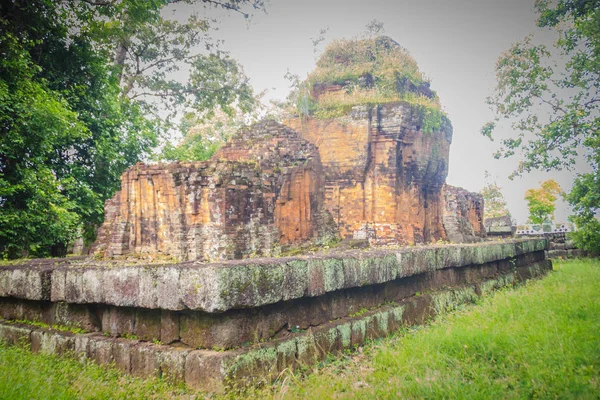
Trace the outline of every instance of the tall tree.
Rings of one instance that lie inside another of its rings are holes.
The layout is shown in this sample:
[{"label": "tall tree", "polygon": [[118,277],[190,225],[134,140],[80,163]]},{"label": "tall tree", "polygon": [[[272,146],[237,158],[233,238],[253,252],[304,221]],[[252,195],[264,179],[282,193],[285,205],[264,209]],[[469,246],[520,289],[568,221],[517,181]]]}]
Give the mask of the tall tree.
[{"label": "tall tree", "polygon": [[600,206],[600,97],[600,0],[537,0],[535,6],[539,16],[537,26],[554,31],[559,39],[551,47],[535,44],[534,39],[529,37],[518,43],[501,56],[496,67],[498,85],[488,101],[497,114],[496,120],[485,125],[482,130],[483,134],[492,138],[492,132],[501,118],[511,120],[516,135],[503,140],[497,157],[509,157],[520,151],[524,154],[515,175],[535,169],[550,170],[575,167],[578,156],[583,156],[593,172],[578,175],[573,188],[567,199],[575,210],[574,220],[586,237],[596,239],[578,242],[584,248],[593,241],[600,242],[598,223],[593,216]]},{"label": "tall tree", "polygon": [[[205,23],[195,16],[183,24],[161,18],[161,10],[170,0],[67,0],[60,2],[48,0],[13,0],[0,2],[0,256],[12,258],[23,255],[63,254],[67,243],[80,231],[90,238],[103,217],[103,204],[119,186],[119,177],[125,168],[149,156],[167,120],[158,113],[159,108],[177,104],[183,108],[194,107],[205,113],[220,107],[226,110],[232,104],[244,104],[252,100],[251,90],[237,63],[218,51],[191,54],[202,41],[193,30],[198,28],[201,36],[207,34]],[[244,4],[261,4],[251,0],[201,1],[197,3],[240,11]],[[191,67],[188,82],[176,82],[169,77],[183,60]],[[128,46],[125,53],[121,54],[119,37],[126,38]],[[163,107],[149,97],[164,99]]]},{"label": "tall tree", "polygon": [[505,216],[512,216],[507,208],[507,204],[501,188],[497,184],[495,180],[492,180],[491,176],[488,171],[485,171],[486,184],[482,189],[480,193],[484,200],[484,216],[486,219],[491,218],[495,218]]},{"label": "tall tree", "polygon": [[242,127],[258,120],[258,115],[254,113],[247,113],[237,108],[233,113],[226,113],[222,111],[216,111],[214,116],[209,119],[203,118],[194,113],[188,113],[182,118],[181,129],[183,136],[183,140],[176,144],[167,143],[158,158],[167,161],[200,161],[207,160],[235,134]]},{"label": "tall tree", "polygon": [[[170,3],[184,3],[223,8],[249,17],[241,7],[245,5],[258,9],[264,9],[263,0],[158,0],[142,2],[136,0],[103,1],[97,8],[97,13],[105,18],[96,19],[89,27],[89,33],[96,36],[104,49],[114,55],[115,69],[125,97],[141,101],[154,112],[159,105],[161,115],[166,110],[173,112],[177,110],[191,108],[197,113],[211,113],[218,106],[231,113],[229,106],[234,103],[242,109],[252,107],[254,100],[251,88],[239,65],[225,53],[219,50],[219,42],[212,39],[210,35],[211,22],[196,12],[190,14],[185,21],[164,17],[160,10]],[[187,80],[176,79],[175,75],[183,70],[188,70]]]},{"label": "tall tree", "polygon": [[540,224],[545,222],[554,220],[554,215],[556,204],[557,196],[563,192],[555,180],[551,179],[544,182],[542,182],[540,188],[527,190],[525,194],[525,200],[527,200],[529,212],[529,222],[536,224]]}]

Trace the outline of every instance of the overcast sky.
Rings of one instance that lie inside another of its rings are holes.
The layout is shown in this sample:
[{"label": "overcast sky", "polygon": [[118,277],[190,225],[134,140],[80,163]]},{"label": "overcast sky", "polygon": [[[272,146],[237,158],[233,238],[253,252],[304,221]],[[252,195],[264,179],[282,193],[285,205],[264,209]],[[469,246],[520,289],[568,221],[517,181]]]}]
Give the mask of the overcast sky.
[{"label": "overcast sky", "polygon": [[[351,38],[363,33],[368,22],[374,19],[384,23],[385,33],[409,50],[431,82],[432,89],[436,91],[454,127],[454,135],[450,153],[448,183],[478,192],[484,186],[484,171],[489,171],[497,180],[507,198],[509,209],[519,223],[525,222],[528,214],[523,196],[527,189],[539,186],[540,182],[550,178],[556,179],[563,188],[569,190],[576,172],[531,173],[511,181],[507,178],[517,164],[518,158],[496,161],[493,157],[497,144],[479,135],[480,128],[494,117],[484,100],[492,93],[495,83],[494,66],[500,54],[516,42],[534,32],[541,41],[551,40],[550,33],[536,29],[532,0],[296,0],[271,0],[267,5],[267,14],[255,13],[248,22],[241,15],[219,15],[219,30],[215,36],[225,41],[223,48],[241,63],[257,91],[268,90],[267,99],[283,99],[289,92],[289,83],[283,78],[287,70],[304,77],[314,68],[316,58],[311,39],[317,37],[320,29],[329,28],[325,43],[337,38]],[[569,211],[564,202],[557,206],[556,220],[566,221]],[[186,9],[178,8],[176,14],[186,13]]]}]

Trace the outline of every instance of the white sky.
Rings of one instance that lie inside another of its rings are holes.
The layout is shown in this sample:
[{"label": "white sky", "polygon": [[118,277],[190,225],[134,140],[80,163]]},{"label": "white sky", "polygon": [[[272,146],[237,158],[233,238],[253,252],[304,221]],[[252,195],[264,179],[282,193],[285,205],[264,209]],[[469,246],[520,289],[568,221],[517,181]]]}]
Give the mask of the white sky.
[{"label": "white sky", "polygon": [[[431,79],[431,88],[437,92],[454,128],[454,135],[450,153],[448,183],[478,192],[484,185],[484,171],[489,170],[502,188],[512,215],[520,223],[525,223],[528,214],[524,194],[527,189],[538,186],[541,181],[553,178],[566,190],[570,189],[575,172],[530,173],[513,181],[508,180],[508,176],[515,168],[519,159],[497,160],[493,157],[497,144],[479,135],[480,128],[494,117],[485,102],[495,86],[494,66],[500,54],[512,45],[534,31],[544,40],[550,40],[549,33],[538,30],[535,26],[535,16],[532,0],[280,0],[271,0],[267,7],[267,14],[255,13],[250,21],[245,21],[242,16],[232,13],[222,18],[215,36],[224,40],[223,48],[242,64],[256,91],[268,90],[266,99],[283,99],[289,92],[288,82],[284,78],[287,69],[303,78],[314,68],[316,58],[311,41],[322,28],[328,27],[327,42],[337,38],[357,36],[364,32],[368,22],[374,19],[384,23],[385,33],[410,51],[423,72]],[[567,205],[559,201],[556,214],[557,221],[566,221],[569,211]],[[178,7],[177,14],[185,11]]]}]

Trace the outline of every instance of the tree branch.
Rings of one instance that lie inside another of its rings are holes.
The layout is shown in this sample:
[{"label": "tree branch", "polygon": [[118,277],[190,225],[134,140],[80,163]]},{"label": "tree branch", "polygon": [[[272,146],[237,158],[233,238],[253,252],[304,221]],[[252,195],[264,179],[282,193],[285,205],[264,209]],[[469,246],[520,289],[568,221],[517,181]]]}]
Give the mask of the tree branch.
[{"label": "tree branch", "polygon": [[203,88],[185,89],[180,91],[174,92],[141,92],[133,95],[128,98],[133,99],[138,98],[144,96],[150,96],[164,98],[179,95],[193,94],[199,92],[204,91],[217,92],[222,91],[226,89],[232,89],[232,86],[223,86],[223,87],[216,89]]},{"label": "tree branch", "polygon": [[95,6],[106,6],[111,5],[117,2],[117,0],[80,0],[88,4]]},{"label": "tree branch", "polygon": [[222,1],[212,0],[201,0],[202,2],[210,4],[226,9],[237,12],[244,16],[245,18],[249,18],[249,14],[244,12],[239,8],[233,5],[221,2]]}]

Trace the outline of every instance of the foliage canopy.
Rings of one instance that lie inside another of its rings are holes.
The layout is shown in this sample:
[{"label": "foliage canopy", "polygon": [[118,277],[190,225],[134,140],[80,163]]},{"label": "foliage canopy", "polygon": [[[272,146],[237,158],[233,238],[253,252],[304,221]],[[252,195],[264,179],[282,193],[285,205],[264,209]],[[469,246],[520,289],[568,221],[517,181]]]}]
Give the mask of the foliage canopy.
[{"label": "foliage canopy", "polygon": [[600,207],[600,101],[600,0],[537,0],[535,4],[539,17],[537,25],[555,32],[558,38],[552,47],[535,44],[533,38],[529,37],[518,43],[501,56],[496,66],[497,86],[494,93],[489,99],[489,103],[496,114],[496,120],[485,125],[481,133],[491,138],[493,131],[500,119],[510,120],[517,135],[502,140],[502,146],[496,157],[509,157],[520,151],[524,157],[514,175],[536,169],[549,170],[575,167],[578,158],[584,157],[592,172],[578,175],[572,190],[566,197],[575,210],[573,219],[582,233],[574,235],[580,247],[587,248],[594,242],[600,242],[600,223],[593,217]]},{"label": "foliage canopy", "polygon": [[527,190],[525,194],[525,199],[528,203],[529,213],[529,222],[536,224],[541,224],[547,221],[552,221],[554,218],[554,213],[556,205],[557,196],[563,192],[555,180],[551,179],[542,183],[540,188]]},{"label": "foliage canopy", "polygon": [[[125,168],[149,156],[170,123],[172,115],[161,116],[159,110],[192,108],[207,115],[219,108],[228,111],[232,103],[244,108],[254,101],[251,89],[238,64],[217,49],[208,36],[208,22],[194,15],[185,22],[166,20],[161,15],[162,8],[172,2],[167,0],[139,1],[135,0],[101,1],[69,0],[60,2],[46,0],[15,0],[0,3],[0,188],[0,255],[4,257],[62,255],[74,236],[82,233],[90,240],[103,218],[103,204],[119,186],[119,177]],[[198,3],[240,11],[243,4],[261,7],[260,0],[229,0],[225,2],[205,0]],[[183,64],[187,63],[190,71],[189,81],[181,83],[169,77]],[[205,44],[206,52],[199,54],[192,50],[200,44]]]},{"label": "foliage canopy", "polygon": [[502,192],[502,188],[498,186],[496,182],[491,180],[490,174],[486,171],[485,175],[487,183],[482,189],[480,193],[484,200],[484,218],[488,219],[511,215],[507,207],[507,203]]}]

